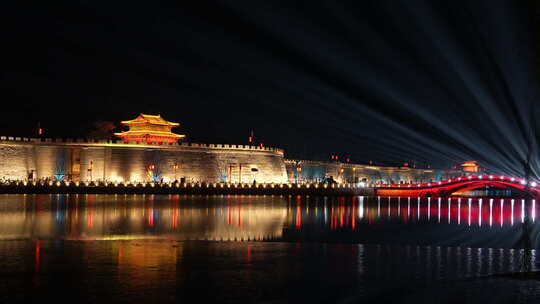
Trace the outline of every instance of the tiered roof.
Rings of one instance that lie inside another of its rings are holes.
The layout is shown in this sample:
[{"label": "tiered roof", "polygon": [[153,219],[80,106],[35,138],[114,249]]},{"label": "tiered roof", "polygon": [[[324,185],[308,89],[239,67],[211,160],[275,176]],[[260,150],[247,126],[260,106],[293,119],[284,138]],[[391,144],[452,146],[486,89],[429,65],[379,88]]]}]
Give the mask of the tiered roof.
[{"label": "tiered roof", "polygon": [[130,127],[130,130],[124,132],[116,133],[114,134],[127,142],[163,143],[164,142],[168,143],[175,142],[186,136],[184,135],[178,134],[171,132],[171,129],[180,125],[179,123],[166,121],[159,115],[140,114],[139,116],[134,119],[120,122]]},{"label": "tiered roof", "polygon": [[141,114],[136,118],[132,120],[122,121],[121,122],[122,124],[127,125],[143,124],[160,125],[175,127],[180,125],[179,123],[166,121],[167,120],[163,119],[160,115],[158,115]]}]

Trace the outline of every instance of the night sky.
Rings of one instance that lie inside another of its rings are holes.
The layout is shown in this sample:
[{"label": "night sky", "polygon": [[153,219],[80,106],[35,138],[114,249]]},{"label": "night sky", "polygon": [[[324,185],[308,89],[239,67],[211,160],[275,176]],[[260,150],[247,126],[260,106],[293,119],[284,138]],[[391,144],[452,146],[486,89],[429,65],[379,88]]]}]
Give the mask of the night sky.
[{"label": "night sky", "polygon": [[48,137],[77,138],[87,136],[95,121],[114,121],[132,119],[140,113],[161,114],[165,119],[182,123],[176,132],[186,134],[191,142],[246,144],[250,129],[264,145],[284,148],[288,157],[328,160],[330,154],[338,154],[355,162],[397,163],[414,161],[420,166],[446,167],[465,159],[477,159],[487,168],[505,173],[522,174],[529,145],[533,150],[533,170],[538,176],[538,112],[539,92],[536,23],[534,1],[459,1],[376,0],[372,1],[285,1],[65,1],[6,1],[1,4],[2,30],[2,112],[0,135],[35,136],[38,120]]}]

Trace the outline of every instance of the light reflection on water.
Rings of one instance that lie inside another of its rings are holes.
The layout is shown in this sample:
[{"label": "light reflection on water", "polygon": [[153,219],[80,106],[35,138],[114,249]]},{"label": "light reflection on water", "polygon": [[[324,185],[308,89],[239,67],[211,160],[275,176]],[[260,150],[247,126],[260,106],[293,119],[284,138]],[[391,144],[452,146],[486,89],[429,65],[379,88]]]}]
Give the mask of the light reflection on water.
[{"label": "light reflection on water", "polygon": [[128,195],[27,195],[21,196],[12,195],[4,197],[0,204],[0,238],[6,239],[29,238],[55,238],[75,240],[163,238],[181,240],[261,240],[277,238],[281,235],[287,209],[280,199],[275,198],[267,199],[255,197],[229,196],[214,196],[210,202],[203,196],[182,197],[178,195]]},{"label": "light reflection on water", "polygon": [[521,224],[525,210],[531,213],[532,235],[537,235],[535,202],[518,199],[481,198],[441,199],[358,197],[203,196],[155,195],[3,195],[0,201],[0,275],[5,283],[0,286],[0,302],[31,301],[54,298],[60,292],[80,302],[91,302],[104,296],[112,302],[175,302],[197,297],[200,301],[223,302],[337,302],[356,299],[432,303],[434,298],[465,303],[489,300],[493,303],[529,300],[540,295],[540,284],[492,276],[496,274],[520,271],[526,262],[532,271],[539,269],[535,249],[527,257],[520,245]]},{"label": "light reflection on water", "polygon": [[533,246],[537,243],[538,227],[536,220],[536,205],[534,200],[490,198],[442,198],[354,197],[222,196],[138,195],[4,195],[0,201],[0,239],[46,239],[91,240],[148,239],[242,241],[307,241],[361,243],[387,243],[505,248],[519,248],[523,245],[519,242],[526,210],[530,216]]}]

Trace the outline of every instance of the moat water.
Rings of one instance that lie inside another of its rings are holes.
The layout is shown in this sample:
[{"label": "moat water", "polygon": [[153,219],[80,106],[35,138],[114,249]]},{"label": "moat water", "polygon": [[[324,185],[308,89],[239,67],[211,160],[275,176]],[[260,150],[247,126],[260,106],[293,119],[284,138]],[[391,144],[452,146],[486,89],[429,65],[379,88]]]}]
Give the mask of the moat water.
[{"label": "moat water", "polygon": [[195,301],[199,303],[459,303],[532,303],[540,300],[540,280],[521,280],[501,275],[515,273],[527,268],[535,272],[539,266],[535,250],[524,250],[522,241],[525,212],[530,216],[529,230],[533,249],[538,247],[537,202],[506,198],[468,198],[436,199],[369,197],[200,196],[172,195],[0,195],[0,303],[67,301],[78,303],[158,303]]}]

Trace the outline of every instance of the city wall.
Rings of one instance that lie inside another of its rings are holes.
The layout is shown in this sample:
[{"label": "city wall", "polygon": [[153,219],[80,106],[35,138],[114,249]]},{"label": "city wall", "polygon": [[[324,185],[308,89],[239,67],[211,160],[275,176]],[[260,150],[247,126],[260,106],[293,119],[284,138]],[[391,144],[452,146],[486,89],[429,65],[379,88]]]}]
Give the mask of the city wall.
[{"label": "city wall", "polygon": [[287,175],[290,182],[306,183],[321,182],[330,177],[335,181],[339,183],[355,183],[364,182],[366,185],[375,184],[421,183],[444,180],[461,176],[465,173],[461,170],[445,170],[421,169],[405,167],[373,166],[358,164],[324,161],[294,160],[288,159],[285,162],[287,171]]},{"label": "city wall", "polygon": [[43,180],[133,182],[171,182],[175,180],[189,182],[196,182],[265,183],[312,183],[323,182],[329,178],[341,183],[389,184],[437,181],[462,176],[464,172],[457,170],[416,169],[407,167],[387,167],[335,162],[284,159],[284,152],[280,149],[265,147],[242,145],[179,143],[157,145],[128,143],[123,143],[118,140],[54,139],[40,138],[0,137],[0,180]]},{"label": "city wall", "polygon": [[188,182],[214,182],[251,183],[255,180],[259,183],[287,183],[287,178],[282,149],[243,145],[180,143],[157,145],[126,143],[114,140],[106,140],[96,141],[80,139],[75,140],[65,139],[44,139],[9,137],[0,137],[0,178],[12,180],[42,179],[80,181],[108,181],[115,182],[130,181],[139,182],[158,181],[170,182],[176,180],[184,180]]}]

